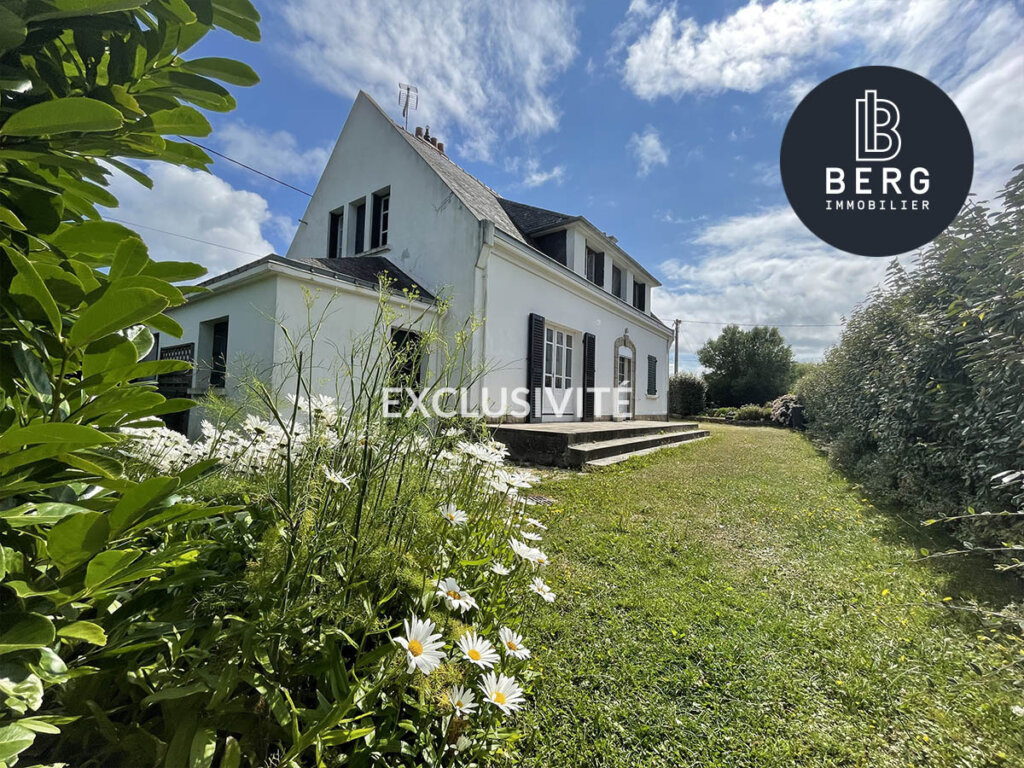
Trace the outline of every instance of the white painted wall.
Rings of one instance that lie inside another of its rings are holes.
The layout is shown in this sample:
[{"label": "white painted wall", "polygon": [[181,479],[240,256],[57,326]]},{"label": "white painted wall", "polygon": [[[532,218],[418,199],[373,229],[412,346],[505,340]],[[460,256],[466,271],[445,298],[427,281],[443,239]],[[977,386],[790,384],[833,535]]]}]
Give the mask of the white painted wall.
[{"label": "white painted wall", "polygon": [[[627,331],[637,351],[636,417],[667,415],[668,349],[671,332],[652,318],[641,316],[609,295],[605,301],[599,303],[589,299],[575,277],[553,263],[549,265],[517,252],[517,247],[499,239],[488,254],[486,314],[483,332],[485,356],[493,368],[485,377],[483,384],[492,392],[501,387],[522,387],[526,385],[527,334],[529,313],[536,313],[545,317],[547,323],[575,331],[579,345],[585,332],[596,334],[595,387],[612,387],[615,383],[615,341]],[[652,398],[647,394],[647,355],[658,357],[658,393]],[[582,346],[575,355],[573,379],[582,386]],[[611,416],[609,404],[597,416]]]},{"label": "white painted wall", "polygon": [[[299,273],[287,266],[265,265],[255,274],[214,288],[214,293],[196,296],[184,306],[170,309],[167,313],[183,327],[180,340],[161,333],[160,348],[188,342],[196,343],[196,365],[193,373],[192,394],[199,397],[209,391],[210,343],[209,322],[228,319],[227,372],[224,390],[213,390],[235,400],[241,398],[245,381],[256,377],[270,388],[280,403],[296,389],[296,355],[291,344],[303,351],[303,370],[312,392],[337,397],[341,403],[348,403],[351,377],[361,375],[361,365],[350,365],[350,352],[359,340],[367,336],[378,319],[378,292],[332,278]],[[408,302],[397,295],[388,302],[387,327],[424,331],[437,313],[425,304]],[[190,419],[190,436],[198,435],[201,412]],[[436,361],[425,360],[425,370]]]},{"label": "white painted wall", "polygon": [[390,226],[388,247],[370,252],[385,257],[436,296],[445,295],[454,301],[447,321],[450,328],[460,327],[473,310],[474,267],[480,248],[480,228],[478,220],[396,130],[365,95],[359,94],[287,253],[288,258],[323,258],[328,256],[330,213],[356,199],[390,186]]},{"label": "white painted wall", "polygon": [[193,391],[207,391],[211,359],[209,334],[204,332],[204,323],[228,317],[227,373],[224,395],[235,397],[242,372],[248,371],[261,376],[269,375],[274,355],[276,300],[276,288],[274,279],[262,279],[248,282],[215,294],[197,295],[185,305],[167,310],[167,314],[181,325],[183,332],[181,339],[176,339],[165,333],[160,334],[160,349],[186,342],[196,343],[196,357],[192,385]]}]

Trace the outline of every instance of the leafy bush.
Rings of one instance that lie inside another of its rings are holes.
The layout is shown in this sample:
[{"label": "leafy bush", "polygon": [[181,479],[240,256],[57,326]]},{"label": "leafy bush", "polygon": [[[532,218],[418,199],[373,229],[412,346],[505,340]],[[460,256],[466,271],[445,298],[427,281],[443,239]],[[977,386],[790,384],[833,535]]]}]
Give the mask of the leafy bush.
[{"label": "leafy bush", "polygon": [[[214,462],[201,461],[178,473],[127,478],[116,453],[125,429],[159,424],[157,417],[189,406],[189,401],[167,401],[142,379],[188,366],[173,362],[141,362],[154,342],[147,325],[173,334],[182,332],[162,311],[183,302],[190,288],[173,285],[204,274],[199,265],[152,261],[142,240],[127,228],[100,220],[96,207],[118,204],[105,188],[112,167],[148,186],[149,179],[119,158],[158,160],[204,169],[210,159],[194,145],[164,139],[164,134],[205,135],[211,130],[205,117],[183,101],[226,112],[235,103],[227,90],[208,76],[244,86],[258,80],[247,66],[227,59],[184,60],[181,55],[215,26],[258,40],[258,15],[247,1],[177,4],[135,2],[91,3],[40,0],[4,4],[0,10],[0,66],[4,70],[3,108],[0,112],[0,579],[0,611],[4,624],[0,645],[0,765],[14,766],[27,752],[38,759],[67,737],[70,726],[107,734],[108,714],[90,698],[79,699],[78,722],[68,714],[70,685],[87,687],[102,669],[113,667],[120,678],[146,680],[149,664],[159,651],[190,652],[188,628],[152,619],[161,606],[175,604],[211,574],[197,565],[209,543],[195,532],[201,521],[236,509],[196,502],[184,495],[210,471]],[[89,757],[74,752],[71,762],[82,766]],[[155,694],[159,680],[146,682]]]},{"label": "leafy bush", "polygon": [[684,416],[692,416],[703,412],[705,408],[705,400],[707,385],[702,376],[685,372],[672,376],[669,381],[669,413]]},{"label": "leafy bush", "polygon": [[738,421],[770,421],[772,413],[772,408],[768,406],[759,406],[755,404],[747,404],[735,410],[734,419]]},{"label": "leafy bush", "polygon": [[738,409],[734,407],[721,407],[713,410],[712,415],[721,418],[734,418]]},{"label": "leafy bush", "polygon": [[771,403],[771,410],[770,417],[771,421],[786,426],[790,424],[791,415],[794,406],[798,405],[798,400],[794,394],[787,394],[778,398]]},{"label": "leafy bush", "polygon": [[786,392],[792,380],[792,352],[777,328],[760,326],[745,331],[734,325],[724,327],[718,338],[708,341],[698,352],[699,361],[706,368],[707,396],[713,403],[736,407],[750,402],[765,402]]},{"label": "leafy bush", "polygon": [[[979,511],[1000,512],[1010,503],[992,481],[998,473],[1020,469],[1024,432],[1024,279],[1024,165],[1008,183],[1002,196],[1003,210],[992,210],[982,204],[969,204],[952,225],[918,256],[912,271],[893,263],[884,286],[851,318],[839,344],[827,354],[824,366],[800,384],[797,395],[807,404],[813,434],[825,444],[836,464],[875,491],[917,509],[924,518],[956,515],[969,506]],[[1020,535],[1019,517],[986,518],[986,529],[976,526],[970,540],[997,543]]]},{"label": "leafy bush", "polygon": [[[504,467],[504,447],[484,439],[467,440],[465,427],[443,427],[420,416],[383,420],[379,382],[392,363],[387,355],[379,356],[394,320],[383,303],[375,332],[352,353],[367,360],[352,387],[353,405],[345,410],[331,396],[293,397],[283,410],[265,392],[265,416],[249,415],[237,429],[203,424],[204,438],[194,444],[167,430],[140,430],[128,450],[140,466],[170,472],[213,457],[224,467],[216,479],[198,490],[212,500],[248,499],[246,510],[210,533],[217,544],[202,564],[221,573],[189,611],[194,626],[211,628],[198,636],[195,650],[184,659],[168,655],[149,674],[178,695],[181,708],[150,712],[143,725],[151,735],[185,731],[216,743],[227,736],[250,764],[308,764],[309,755],[327,750],[334,761],[368,765],[375,753],[391,754],[388,764],[436,765],[478,761],[509,735],[500,726],[505,715],[519,708],[536,675],[519,625],[526,614],[555,597],[537,573],[549,560],[536,546],[543,529],[520,492],[532,482],[529,474]],[[107,708],[138,713],[153,699],[147,686],[110,677]],[[422,356],[436,360],[439,349],[422,347]],[[225,720],[230,712],[253,712],[257,715]],[[436,325],[423,333],[424,339],[437,339]],[[308,391],[299,373],[297,390]],[[505,699],[492,695],[498,684]],[[138,759],[130,750],[121,759]]]}]

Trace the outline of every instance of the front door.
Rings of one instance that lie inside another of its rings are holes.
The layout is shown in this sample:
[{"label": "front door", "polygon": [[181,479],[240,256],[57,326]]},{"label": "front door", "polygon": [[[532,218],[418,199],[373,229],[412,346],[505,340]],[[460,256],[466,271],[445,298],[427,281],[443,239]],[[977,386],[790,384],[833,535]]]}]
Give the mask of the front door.
[{"label": "front door", "polygon": [[576,407],[573,399],[573,370],[575,351],[577,347],[573,333],[553,327],[545,327],[545,334],[543,414],[559,418],[574,419]]},{"label": "front door", "polygon": [[622,391],[617,397],[617,415],[621,418],[632,418],[632,390],[634,377],[632,357],[620,353],[617,357],[616,387]]}]

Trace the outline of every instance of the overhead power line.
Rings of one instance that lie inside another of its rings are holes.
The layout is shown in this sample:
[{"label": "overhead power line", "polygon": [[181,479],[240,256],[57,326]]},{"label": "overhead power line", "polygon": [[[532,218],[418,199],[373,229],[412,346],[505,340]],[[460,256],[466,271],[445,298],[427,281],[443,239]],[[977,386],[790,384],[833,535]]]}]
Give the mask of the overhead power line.
[{"label": "overhead power line", "polygon": [[109,216],[105,216],[106,219],[130,226],[146,229],[198,243],[231,251],[241,254],[253,256],[261,258],[266,255],[247,251],[229,246],[174,232],[147,225],[129,221]]},{"label": "overhead power line", "polygon": [[767,322],[749,323],[721,320],[697,320],[680,318],[681,322],[693,324],[712,325],[732,325],[752,327],[761,326],[788,327],[844,327],[843,323],[835,324],[816,324],[810,323],[802,324],[798,323],[794,324]]},{"label": "overhead power line", "polygon": [[200,148],[209,153],[217,156],[265,178],[304,195],[312,198],[312,194],[244,163],[193,140],[183,136],[178,136],[183,140]]}]

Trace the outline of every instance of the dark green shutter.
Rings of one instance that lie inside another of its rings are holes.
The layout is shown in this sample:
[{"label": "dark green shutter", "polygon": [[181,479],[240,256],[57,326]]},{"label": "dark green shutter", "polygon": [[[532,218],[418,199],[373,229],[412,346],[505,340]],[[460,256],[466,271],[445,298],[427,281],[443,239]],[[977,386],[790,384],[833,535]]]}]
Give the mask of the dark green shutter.
[{"label": "dark green shutter", "polygon": [[650,395],[657,395],[657,358],[652,355],[648,355],[648,371],[647,394]]},{"label": "dark green shutter", "polygon": [[544,317],[531,312],[528,319],[527,376],[528,400],[530,407],[529,421],[540,421],[540,407],[543,389],[543,366],[545,322]]},{"label": "dark green shutter", "polygon": [[595,414],[595,398],[593,390],[596,381],[595,370],[596,336],[591,333],[584,333],[583,338],[583,384],[584,388],[583,399],[583,411],[582,415],[584,420],[593,421]]}]

